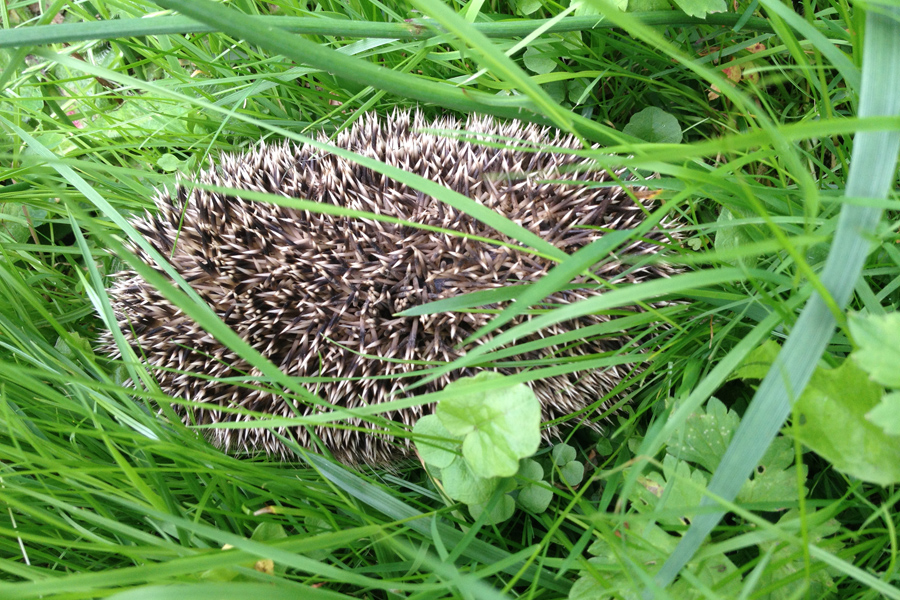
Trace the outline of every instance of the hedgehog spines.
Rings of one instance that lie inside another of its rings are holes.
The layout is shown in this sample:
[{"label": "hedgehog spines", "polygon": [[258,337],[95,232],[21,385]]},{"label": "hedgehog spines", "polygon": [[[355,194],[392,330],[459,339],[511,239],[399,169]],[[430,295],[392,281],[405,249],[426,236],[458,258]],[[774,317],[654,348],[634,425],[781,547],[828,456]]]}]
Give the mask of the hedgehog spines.
[{"label": "hedgehog spines", "polygon": [[[474,291],[535,282],[553,266],[546,259],[515,249],[515,243],[468,215],[374,171],[313,147],[286,144],[263,145],[243,155],[223,155],[217,167],[199,173],[200,183],[307,199],[459,232],[463,237],[381,221],[350,218],[282,207],[179,185],[174,194],[160,193],[155,200],[158,212],[134,219],[134,224],[233,330],[291,377],[331,377],[337,381],[318,385],[325,403],[350,409],[386,401],[398,394],[416,368],[407,361],[452,361],[460,355],[454,346],[489,321],[491,315],[469,311],[412,317],[395,316],[406,308]],[[591,187],[611,179],[574,154],[540,152],[475,144],[473,138],[515,138],[535,147],[582,148],[576,139],[548,128],[474,117],[463,123],[449,117],[428,123],[421,114],[397,112],[385,121],[370,115],[334,137],[337,146],[416,173],[472,198],[570,253],[598,239],[606,230],[629,229],[644,218],[643,205],[619,186]],[[117,280],[109,293],[128,343],[141,349],[156,372],[162,389],[172,396],[209,404],[205,409],[181,408],[184,419],[206,424],[243,417],[214,410],[228,405],[287,418],[320,410],[269,392],[172,372],[196,372],[217,379],[261,375],[179,311],[132,272]],[[597,403],[624,375],[620,368],[567,374],[530,382],[542,403],[544,421],[558,419]],[[337,458],[348,463],[385,463],[403,454],[380,429],[359,418],[347,422],[369,433],[318,425],[314,431]],[[211,441],[228,450],[260,450],[285,458],[289,452],[267,429],[211,429]],[[626,283],[666,275],[672,270],[661,264],[627,270],[615,259],[595,267],[594,275]],[[614,351],[628,342],[625,335],[620,340],[590,339],[564,348],[568,357]],[[630,245],[630,254],[652,253],[673,233],[663,226]],[[580,278],[583,289],[558,292],[545,300],[546,305],[565,304],[602,292]],[[523,343],[607,320],[602,315],[562,324],[528,338]],[[383,416],[410,426],[425,412],[422,406]],[[522,360],[549,359],[561,348],[549,347],[523,354]],[[466,139],[442,137],[421,129],[466,130]],[[284,432],[309,447],[309,432],[298,426]],[[472,373],[468,369],[427,385],[425,391],[435,391],[454,378]],[[104,341],[110,354],[117,354],[110,335]],[[507,243],[501,246],[478,241],[475,236]],[[522,314],[505,327],[511,327],[531,317]],[[153,264],[144,251],[134,249],[143,261]]]}]

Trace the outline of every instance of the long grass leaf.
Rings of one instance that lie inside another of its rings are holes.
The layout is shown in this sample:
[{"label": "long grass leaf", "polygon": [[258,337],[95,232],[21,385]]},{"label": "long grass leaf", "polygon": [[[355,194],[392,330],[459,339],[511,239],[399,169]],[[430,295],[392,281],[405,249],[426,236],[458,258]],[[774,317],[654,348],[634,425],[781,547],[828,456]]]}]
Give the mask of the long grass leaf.
[{"label": "long grass leaf", "polygon": [[[820,296],[814,295],[804,308],[794,329],[756,393],[709,485],[709,492],[731,501],[757,465],[789,414],[792,401],[802,393],[835,329],[836,319]],[[867,15],[859,114],[863,117],[900,114],[900,9],[884,7],[882,13],[871,9]],[[871,246],[871,237],[881,217],[881,208],[845,205],[841,211],[836,232],[823,273],[822,281],[839,307],[847,306]],[[894,179],[900,142],[900,130],[877,131],[856,134],[846,194],[855,197],[885,198]],[[672,582],[725,514],[720,512],[697,514],[689,529],[656,577],[656,583],[665,586]],[[705,497],[701,506],[715,504]]]}]

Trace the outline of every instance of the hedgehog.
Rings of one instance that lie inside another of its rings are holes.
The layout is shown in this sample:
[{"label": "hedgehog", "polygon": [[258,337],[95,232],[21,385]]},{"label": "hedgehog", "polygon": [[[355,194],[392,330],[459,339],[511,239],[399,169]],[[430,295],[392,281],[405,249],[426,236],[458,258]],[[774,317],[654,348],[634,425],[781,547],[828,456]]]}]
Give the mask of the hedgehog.
[{"label": "hedgehog", "polygon": [[[281,143],[259,146],[244,154],[227,154],[197,178],[203,184],[269,193],[395,217],[404,223],[347,217],[295,209],[204,190],[179,181],[173,193],[158,191],[154,210],[132,219],[133,225],[235,332],[290,376],[324,378],[306,386],[327,404],[352,409],[440,389],[452,380],[474,374],[479,369],[460,369],[408,391],[422,365],[453,361],[466,351],[458,345],[491,319],[501,303],[484,309],[415,316],[399,315],[407,308],[476,291],[537,282],[554,264],[467,214],[366,167],[308,145]],[[569,254],[610,232],[636,227],[645,217],[650,203],[645,187],[622,188],[625,171],[602,171],[572,151],[584,149],[581,140],[548,127],[471,115],[465,122],[446,116],[430,122],[421,113],[397,111],[385,119],[369,113],[331,139],[323,134],[317,139],[422,176],[462,194],[499,213]],[[119,273],[108,295],[126,342],[151,366],[164,393],[190,402],[175,407],[186,424],[210,424],[251,419],[250,412],[282,417],[313,414],[323,408],[257,385],[261,374],[181,312],[132,270]],[[393,435],[383,424],[351,416],[341,426],[285,427],[274,431],[306,448],[326,448],[338,460],[349,465],[390,465],[411,455],[409,436]],[[561,374],[528,382],[541,403],[543,422],[563,423],[569,418],[598,430],[612,391],[627,373],[614,365],[605,369]],[[649,256],[677,243],[677,227],[667,220],[535,307],[563,306],[603,292],[596,279],[622,285],[670,275],[674,268],[660,261],[625,261],[624,256]],[[287,461],[296,453],[267,427],[233,428],[207,428],[208,440],[228,453],[262,453]],[[617,351],[630,341],[625,334],[612,338],[590,337],[519,353],[521,363],[575,358]],[[610,316],[594,315],[563,323],[517,341],[524,343],[608,321]],[[409,428],[432,407],[425,405],[380,414]],[[479,343],[533,317],[525,313],[475,343]],[[529,367],[497,364],[491,370],[510,375]],[[121,357],[109,332],[102,343],[108,355]],[[133,244],[130,249],[143,261],[159,270],[148,254]],[[544,437],[560,435],[555,424],[546,428]]]}]

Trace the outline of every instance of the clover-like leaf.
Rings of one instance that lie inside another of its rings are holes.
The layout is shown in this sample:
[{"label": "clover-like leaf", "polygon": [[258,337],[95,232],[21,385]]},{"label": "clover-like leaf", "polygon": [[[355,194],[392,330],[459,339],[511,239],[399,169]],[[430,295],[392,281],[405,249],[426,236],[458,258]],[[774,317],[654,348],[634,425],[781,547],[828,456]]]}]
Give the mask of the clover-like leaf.
[{"label": "clover-like leaf", "polygon": [[516,500],[524,509],[537,514],[542,513],[547,509],[553,497],[553,491],[544,485],[536,484],[530,484],[521,489]]},{"label": "clover-like leaf", "polygon": [[459,454],[460,443],[461,437],[452,435],[444,426],[438,417],[432,414],[424,416],[418,420],[413,428],[413,433],[416,437],[416,447],[423,460],[430,465],[443,469],[447,467],[456,459]]},{"label": "clover-like leaf", "polygon": [[486,504],[502,480],[498,478],[485,478],[473,473],[467,462],[463,460],[455,460],[447,467],[441,470],[441,479],[444,490],[451,498],[465,504]]},{"label": "clover-like leaf", "polygon": [[[504,494],[495,505],[489,514],[486,522],[489,524],[497,524],[507,520],[513,515],[515,508],[515,502],[509,494]],[[488,505],[485,503],[468,504],[470,514],[473,518],[477,519]]]},{"label": "clover-like leaf", "polygon": [[564,443],[560,443],[555,445],[551,450],[551,455],[556,465],[562,466],[576,459],[576,451],[574,447]]},{"label": "clover-like leaf", "polygon": [[566,483],[571,487],[577,486],[582,482],[584,475],[584,465],[580,461],[572,460],[567,463],[560,468],[561,474]]},{"label": "clover-like leaf", "polygon": [[484,382],[505,378],[500,374],[485,372],[474,377],[462,379],[447,386],[447,390],[469,392],[442,400],[438,405],[435,413],[449,432],[457,436],[463,436],[462,453],[474,473],[481,477],[508,477],[516,474],[519,468],[519,460],[535,453],[540,445],[540,404],[534,393],[527,385],[517,384],[506,387],[484,391],[478,386]]},{"label": "clover-like leaf", "polygon": [[556,61],[549,55],[545,51],[530,45],[526,50],[523,56],[523,61],[528,69],[538,74],[546,74],[555,70],[557,66]]}]

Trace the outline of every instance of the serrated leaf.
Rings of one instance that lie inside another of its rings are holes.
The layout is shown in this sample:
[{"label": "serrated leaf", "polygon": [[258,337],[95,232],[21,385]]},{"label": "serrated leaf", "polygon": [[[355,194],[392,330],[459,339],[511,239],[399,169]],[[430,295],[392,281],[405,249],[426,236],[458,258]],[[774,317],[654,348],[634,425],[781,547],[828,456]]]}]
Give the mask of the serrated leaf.
[{"label": "serrated leaf", "polygon": [[727,8],[724,0],[674,0],[676,5],[684,12],[690,16],[705,18],[708,13],[714,13],[725,12]]},{"label": "serrated leaf", "polygon": [[623,128],[623,132],[651,143],[680,143],[682,139],[682,130],[676,118],[670,114],[657,107],[648,107],[633,115],[627,125]]},{"label": "serrated leaf", "polygon": [[882,315],[867,315],[851,314],[848,319],[850,331],[858,347],[851,355],[858,365],[871,376],[874,381],[886,387],[900,388],[900,327],[900,313],[895,312]]},{"label": "serrated leaf", "polygon": [[774,362],[777,355],[781,348],[779,344],[773,340],[769,340],[749,353],[738,368],[728,377],[728,380],[741,379],[763,379]]},{"label": "serrated leaf", "polygon": [[519,460],[535,453],[540,445],[540,403],[532,390],[524,383],[484,392],[478,389],[477,385],[482,382],[504,378],[500,374],[485,372],[471,378],[465,378],[448,385],[446,389],[470,388],[470,393],[448,398],[438,404],[436,413],[451,434],[464,437],[462,445],[462,454],[474,473],[482,477],[507,477],[515,475],[519,468]]},{"label": "serrated leaf", "polygon": [[584,466],[580,461],[572,460],[567,463],[560,468],[561,475],[567,484],[571,487],[579,485],[583,479],[584,475]]},{"label": "serrated leaf", "polygon": [[524,487],[518,494],[517,501],[524,509],[537,514],[543,513],[549,505],[553,496],[553,492],[545,486],[536,484],[531,484]]},{"label": "serrated leaf", "polygon": [[866,418],[866,414],[880,403],[883,390],[853,360],[846,360],[839,368],[828,370],[820,369],[815,372],[795,407],[795,418],[799,420],[794,429],[802,443],[830,462],[839,470],[863,480],[885,486],[900,482],[900,436],[890,435]]},{"label": "serrated leaf", "polygon": [[882,401],[866,414],[866,419],[884,431],[887,435],[894,436],[900,436],[900,392],[893,392],[883,396]]},{"label": "serrated leaf", "polygon": [[[800,592],[806,597],[824,600],[833,597],[838,590],[832,577],[840,575],[840,571],[833,567],[813,568],[808,571],[810,577],[796,577],[797,573],[807,571],[806,559],[800,549],[791,545],[784,546],[780,541],[774,540],[759,545],[761,554],[774,549],[768,567],[760,577],[759,587],[773,589],[764,598],[768,600],[786,600],[797,597]],[[832,519],[809,529],[809,542],[835,555],[843,548],[840,541],[831,537],[841,529],[836,519]],[[778,524],[783,524],[798,519],[799,511],[792,508],[779,519]],[[807,522],[813,520],[814,513],[807,514]]]},{"label": "serrated leaf", "polygon": [[461,438],[453,435],[448,431],[436,415],[432,414],[420,418],[413,427],[413,433],[416,438],[416,448],[425,462],[438,468],[447,468],[459,455]]},{"label": "serrated leaf", "polygon": [[670,442],[667,452],[680,459],[696,463],[712,473],[720,461],[740,420],[735,412],[727,409],[723,403],[713,396],[708,402],[704,411],[694,413],[686,419],[684,430],[675,436]]},{"label": "serrated leaf", "polygon": [[641,511],[677,513],[668,515],[660,514],[656,519],[661,523],[673,525],[683,525],[699,504],[703,492],[709,480],[701,470],[692,468],[685,462],[668,454],[663,460],[663,473],[651,472],[646,476],[639,477],[636,489],[638,503],[634,507]]},{"label": "serrated leaf", "polygon": [[445,492],[453,499],[465,504],[487,504],[500,482],[498,478],[484,478],[474,474],[465,460],[455,460],[447,467],[441,470],[441,481]]},{"label": "serrated leaf", "polygon": [[556,465],[562,466],[571,461],[575,460],[577,456],[575,448],[565,443],[558,443],[551,450],[551,455]]},{"label": "serrated leaf", "polygon": [[[664,560],[675,548],[678,538],[667,533],[651,521],[640,529],[622,533],[622,540],[616,539],[615,548],[605,539],[598,540],[588,550],[597,556],[588,561],[603,577],[606,583],[601,583],[593,574],[587,573],[573,585],[569,599],[594,600],[618,599],[637,600],[641,598],[640,589],[634,585],[633,563],[640,564],[644,573],[652,573],[658,570]],[[724,554],[717,554],[689,562],[686,568],[709,589],[714,589],[717,598],[737,598],[741,592],[740,578],[736,576],[737,568]],[[668,591],[668,597],[680,600],[699,600],[707,597],[692,584],[682,579],[671,586]],[[627,562],[623,565],[622,556],[627,556]]]}]

